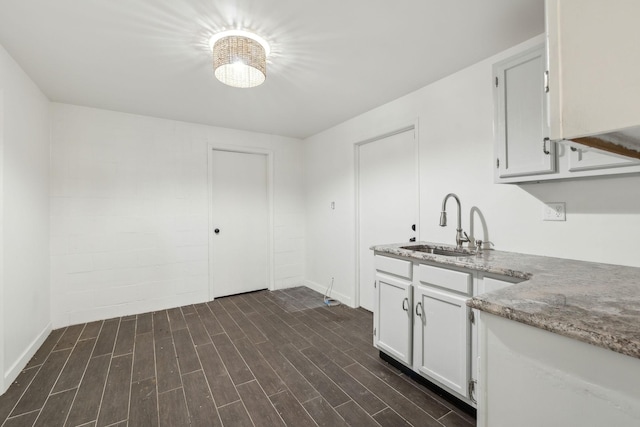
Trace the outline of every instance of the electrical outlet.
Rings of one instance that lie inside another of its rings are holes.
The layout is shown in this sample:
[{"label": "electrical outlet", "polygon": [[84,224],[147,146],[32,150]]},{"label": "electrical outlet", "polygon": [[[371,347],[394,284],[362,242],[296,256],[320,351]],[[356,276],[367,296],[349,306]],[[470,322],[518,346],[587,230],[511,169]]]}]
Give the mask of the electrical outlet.
[{"label": "electrical outlet", "polygon": [[548,202],[544,204],[543,211],[543,221],[566,221],[566,211],[564,202]]}]

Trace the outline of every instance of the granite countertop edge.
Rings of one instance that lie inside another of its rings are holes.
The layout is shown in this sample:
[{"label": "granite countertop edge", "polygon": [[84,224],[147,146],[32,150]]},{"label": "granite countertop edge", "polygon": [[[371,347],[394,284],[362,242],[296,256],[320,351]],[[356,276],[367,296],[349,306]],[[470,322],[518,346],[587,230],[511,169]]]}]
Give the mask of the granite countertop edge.
[{"label": "granite countertop edge", "polygon": [[636,358],[640,358],[640,343],[619,336],[602,333],[601,331],[585,330],[570,323],[565,322],[559,323],[546,317],[537,316],[510,309],[501,305],[489,303],[483,300],[481,295],[468,300],[467,305],[490,314],[496,315],[511,320],[574,339]]},{"label": "granite countertop edge", "polygon": [[442,256],[405,249],[406,246],[425,245],[447,248],[452,246],[428,242],[407,242],[370,247],[377,253],[393,255],[417,261],[424,261],[521,279],[521,282],[499,291],[477,295],[467,301],[467,306],[495,315],[636,358],[640,358],[640,299],[640,268],[533,255],[502,251],[486,250],[477,255],[457,257]]}]

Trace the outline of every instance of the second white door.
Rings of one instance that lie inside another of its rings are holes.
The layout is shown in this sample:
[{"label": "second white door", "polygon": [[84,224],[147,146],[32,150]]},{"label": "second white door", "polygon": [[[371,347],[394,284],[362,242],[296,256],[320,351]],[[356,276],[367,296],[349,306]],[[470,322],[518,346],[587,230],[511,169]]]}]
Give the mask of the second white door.
[{"label": "second white door", "polygon": [[415,133],[413,128],[406,131],[376,140],[359,146],[358,184],[359,204],[359,235],[358,250],[359,272],[359,305],[372,312],[374,304],[374,285],[375,277],[373,252],[369,249],[373,245],[406,242],[418,233],[411,228],[416,224],[417,210],[417,186]]},{"label": "second white door", "polygon": [[268,272],[268,211],[267,156],[262,154],[227,151],[213,149],[211,169],[212,243],[211,266],[212,298],[269,288]]}]

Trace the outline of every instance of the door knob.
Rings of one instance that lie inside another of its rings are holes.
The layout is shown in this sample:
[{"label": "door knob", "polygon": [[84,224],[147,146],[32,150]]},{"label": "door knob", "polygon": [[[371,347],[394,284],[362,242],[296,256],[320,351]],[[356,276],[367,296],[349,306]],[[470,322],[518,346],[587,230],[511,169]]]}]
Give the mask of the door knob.
[{"label": "door knob", "polygon": [[215,234],[219,234],[220,232],[220,231],[217,227],[214,231]]}]

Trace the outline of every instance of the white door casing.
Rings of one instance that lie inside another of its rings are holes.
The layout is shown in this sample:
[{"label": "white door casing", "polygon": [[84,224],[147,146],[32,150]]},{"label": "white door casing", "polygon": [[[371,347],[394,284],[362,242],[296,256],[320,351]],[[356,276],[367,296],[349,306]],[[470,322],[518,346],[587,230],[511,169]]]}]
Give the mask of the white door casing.
[{"label": "white door casing", "polygon": [[210,300],[218,297],[268,288],[273,290],[272,205],[272,162],[271,153],[263,150],[237,147],[221,147],[210,144],[209,151],[209,261]]},{"label": "white door casing", "polygon": [[[3,249],[3,245],[0,245],[0,394],[5,393],[5,374],[6,370],[4,364],[4,348],[5,344],[4,339],[5,335],[4,330],[4,306],[5,302],[4,295],[4,266],[3,262],[4,258]],[[4,165],[4,94],[2,89],[0,89],[0,241],[4,241],[3,224],[3,213],[4,185],[3,187]]]},{"label": "white door casing", "polygon": [[[356,144],[356,214],[357,276],[355,294],[356,305],[372,311],[374,303],[374,286],[375,274],[373,253],[370,249],[371,245],[405,242],[418,235],[418,161],[417,128],[415,124],[401,130]],[[415,224],[415,232],[411,227]]]}]

